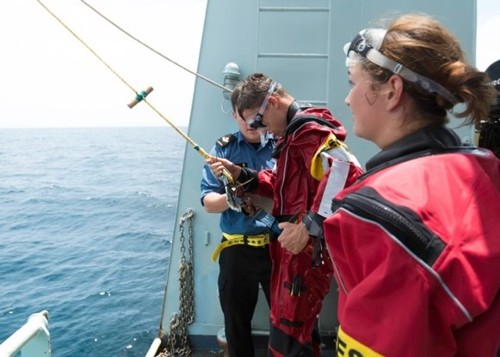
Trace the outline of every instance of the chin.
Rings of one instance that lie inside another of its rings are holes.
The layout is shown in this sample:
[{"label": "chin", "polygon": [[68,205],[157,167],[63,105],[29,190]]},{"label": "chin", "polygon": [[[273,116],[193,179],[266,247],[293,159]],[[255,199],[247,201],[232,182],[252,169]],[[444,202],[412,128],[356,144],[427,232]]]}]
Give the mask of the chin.
[{"label": "chin", "polygon": [[260,134],[254,129],[250,129],[252,130],[247,130],[246,134],[250,139],[259,140],[260,140]]},{"label": "chin", "polygon": [[358,128],[355,125],[353,128],[353,133],[358,137],[365,139],[367,139],[367,135],[364,134],[363,130]]}]

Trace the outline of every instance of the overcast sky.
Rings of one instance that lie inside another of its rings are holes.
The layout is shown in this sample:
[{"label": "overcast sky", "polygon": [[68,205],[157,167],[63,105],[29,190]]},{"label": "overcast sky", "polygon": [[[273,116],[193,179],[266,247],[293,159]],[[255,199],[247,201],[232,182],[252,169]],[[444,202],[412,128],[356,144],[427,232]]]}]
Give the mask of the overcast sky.
[{"label": "overcast sky", "polygon": [[[34,0],[13,0],[4,3],[0,15],[1,50],[0,59],[0,127],[81,127],[104,126],[155,126],[164,124],[161,118],[145,105],[139,105],[131,110],[126,105],[135,94]],[[78,0],[43,0],[45,4],[69,26],[84,41],[138,92],[152,85],[155,89],[149,98],[152,104],[177,125],[188,125],[194,80],[194,76],[155,55],[129,39],[105,22]],[[206,0],[108,0],[104,1],[86,0],[124,28],[170,58],[195,71],[197,64]],[[500,0],[478,0],[477,58],[475,64],[484,71],[488,65],[500,58]]]},{"label": "overcast sky", "polygon": [[[142,103],[131,110],[126,106],[136,95],[35,0],[13,0],[4,2],[0,15],[1,50],[0,59],[0,127],[75,127],[108,126],[155,126],[164,124],[163,119]],[[148,99],[163,114],[178,125],[188,124],[195,77],[149,51],[127,37],[103,20],[79,0],[43,0],[44,4],[68,26],[138,92],[151,85],[155,89]],[[108,0],[104,1],[88,0],[86,1],[125,29],[171,59],[196,72],[206,0]]]}]

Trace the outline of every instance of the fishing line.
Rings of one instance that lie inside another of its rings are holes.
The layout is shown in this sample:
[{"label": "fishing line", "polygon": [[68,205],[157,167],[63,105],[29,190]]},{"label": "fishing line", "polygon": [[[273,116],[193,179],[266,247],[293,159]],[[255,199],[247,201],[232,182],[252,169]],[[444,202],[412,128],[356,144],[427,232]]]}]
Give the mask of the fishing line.
[{"label": "fishing line", "polygon": [[138,43],[151,51],[166,60],[186,71],[205,81],[226,91],[231,92],[233,91],[224,86],[200,74],[185,67],[179,63],[173,60],[131,34],[91,5],[84,0],[79,0],[81,2],[110,24],[127,36]]},{"label": "fishing line", "polygon": [[[81,38],[54,13],[40,0],[36,0],[39,4],[84,46],[103,64],[128,87],[136,94],[135,101],[128,106],[131,107],[141,101],[143,101],[178,133],[188,142],[192,145],[195,150],[199,152],[205,160],[213,157],[197,144],[187,135],[165,116],[154,106],[146,100],[146,96],[153,90],[150,86],[146,91],[138,92],[121,76]],[[223,172],[224,177],[231,183],[235,182],[232,176],[225,168]]]}]

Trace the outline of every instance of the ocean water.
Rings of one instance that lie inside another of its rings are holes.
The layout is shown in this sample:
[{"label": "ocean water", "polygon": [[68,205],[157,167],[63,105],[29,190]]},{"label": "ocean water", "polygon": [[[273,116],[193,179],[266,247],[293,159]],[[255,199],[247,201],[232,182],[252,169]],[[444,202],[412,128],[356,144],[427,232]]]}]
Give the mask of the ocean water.
[{"label": "ocean water", "polygon": [[0,342],[4,340],[24,324],[31,313],[48,310],[53,357],[144,356],[158,331],[166,275],[170,251],[185,142],[171,127],[152,128],[16,129],[0,129]]}]

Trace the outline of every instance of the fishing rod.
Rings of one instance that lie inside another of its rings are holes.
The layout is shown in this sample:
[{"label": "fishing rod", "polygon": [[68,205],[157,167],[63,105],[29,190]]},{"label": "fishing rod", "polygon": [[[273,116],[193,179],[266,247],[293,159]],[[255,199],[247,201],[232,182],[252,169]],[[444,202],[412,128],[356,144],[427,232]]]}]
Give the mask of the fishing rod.
[{"label": "fishing rod", "polygon": [[[142,101],[144,102],[178,133],[206,160],[214,157],[208,153],[164,115],[145,98],[153,91],[153,87],[149,87],[144,90],[139,92],[131,85],[116,71],[95,51],[82,39],[52,11],[40,0],[36,0],[41,6],[84,46],[103,64],[128,87],[136,94],[135,98],[128,104],[129,108],[133,108],[137,104]],[[228,203],[231,208],[235,210],[242,210],[237,201],[237,197],[234,195],[238,187],[235,187],[236,181],[231,174],[226,168],[223,168],[223,174],[222,178],[225,185],[226,191],[228,198]],[[224,87],[226,91],[230,91],[228,89]]]}]

